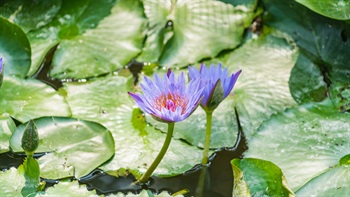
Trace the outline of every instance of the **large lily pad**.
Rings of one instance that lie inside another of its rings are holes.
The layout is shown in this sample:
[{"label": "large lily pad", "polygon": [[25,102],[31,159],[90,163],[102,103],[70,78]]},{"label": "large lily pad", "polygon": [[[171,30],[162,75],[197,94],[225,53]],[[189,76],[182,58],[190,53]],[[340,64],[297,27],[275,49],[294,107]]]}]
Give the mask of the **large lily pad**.
[{"label": "large lily pad", "polygon": [[[216,148],[225,146],[231,147],[236,143],[238,129],[234,109],[236,105],[242,126],[247,137],[251,136],[262,122],[270,117],[270,116],[296,104],[289,92],[288,82],[290,71],[296,60],[297,51],[293,43],[289,43],[289,37],[282,34],[275,36],[262,36],[256,40],[250,40],[241,47],[223,57],[214,60],[214,62],[222,61],[223,65],[228,67],[231,72],[236,72],[242,68],[242,73],[238,79],[232,93],[224,100],[214,112],[211,142],[211,147]],[[204,111],[199,108],[186,120],[178,124],[174,134],[176,138],[184,139],[194,145],[202,147],[205,137],[205,125],[206,119]],[[147,119],[165,132],[164,124],[158,123],[151,119]]]},{"label": "large lily pad", "polygon": [[[268,14],[265,21],[266,23],[289,33],[294,39],[304,55],[303,58],[307,57],[309,60],[305,62],[311,62],[319,67],[324,76],[324,80],[330,88],[330,97],[332,98],[334,105],[342,111],[346,111],[350,110],[350,96],[346,96],[350,89],[350,82],[349,80],[350,72],[348,60],[348,54],[350,54],[350,44],[349,40],[350,36],[350,24],[345,21],[340,21],[328,18],[315,13],[293,0],[284,1],[274,0],[265,0],[265,6]],[[301,63],[305,64],[304,59]],[[343,91],[345,93],[339,93]]]},{"label": "large lily pad", "polygon": [[0,115],[0,153],[6,152],[9,151],[9,140],[13,132],[15,131],[16,127],[16,126],[14,122],[11,117],[8,116],[4,116]]},{"label": "large lily pad", "polygon": [[[132,79],[119,76],[109,76],[84,83],[65,83],[64,88],[67,92],[67,99],[72,111],[73,117],[99,122],[111,130],[116,143],[114,158],[103,166],[101,168],[106,171],[117,171],[121,169],[129,169],[137,175],[141,172],[145,172],[157,155],[162,145],[165,138],[165,134],[151,126],[147,125],[142,114],[138,108],[133,108],[133,102],[126,92],[131,89],[127,82]],[[164,158],[155,172],[156,175],[168,176],[181,173],[188,170],[201,161],[202,151],[179,140],[173,140]]]},{"label": "large lily pad", "polygon": [[43,116],[70,116],[70,110],[66,102],[65,98],[56,91],[51,87],[37,80],[33,79],[22,79],[14,77],[5,77],[2,86],[0,90],[0,114],[7,114],[22,122],[28,121],[28,120]]},{"label": "large lily pad", "polygon": [[301,187],[311,179],[319,175],[333,166],[339,163],[340,159],[344,156],[349,154],[350,146],[348,132],[350,128],[350,122],[349,124],[350,115],[336,112],[328,99],[321,105],[312,105],[310,104],[290,109],[285,112],[274,116],[268,121],[263,123],[256,134],[252,139],[248,141],[249,150],[245,153],[245,157],[255,157],[271,161],[280,167],[284,173],[291,187],[295,191]]},{"label": "large lily pad", "polygon": [[25,77],[30,67],[31,61],[30,57],[31,55],[31,50],[29,42],[25,34],[21,28],[15,24],[11,23],[7,19],[0,17],[0,55],[3,59],[4,69],[4,75],[15,75],[22,78]]},{"label": "large lily pad", "polygon": [[16,168],[9,168],[11,169],[4,171],[6,172],[0,172],[0,187],[1,195],[4,196],[22,196],[21,191],[24,186],[25,186],[25,182],[24,171],[23,167],[21,167],[17,170]]},{"label": "large lily pad", "polygon": [[34,30],[39,28],[49,23],[52,19],[57,13],[61,7],[61,0],[41,1],[35,1],[10,0],[12,1],[5,1],[0,7],[0,16],[4,17],[14,23],[18,24],[27,34],[30,30]]},{"label": "large lily pad", "polygon": [[250,158],[246,158],[244,159],[234,159],[231,161],[233,172],[234,179],[233,196],[249,197],[252,196],[294,196],[294,193],[289,189],[284,176],[280,168],[274,164],[268,161],[258,159]]},{"label": "large lily pad", "polygon": [[98,197],[98,194],[97,196],[96,191],[88,191],[85,185],[80,185],[78,181],[67,182],[61,181],[59,183],[54,185],[54,186],[49,188],[44,192],[38,194],[37,196],[39,197],[43,197],[62,196],[71,196],[73,193],[75,197]]},{"label": "large lily pad", "polygon": [[143,14],[142,5],[137,1],[132,2],[124,0],[120,0],[112,10],[110,15],[103,19],[95,29],[85,31],[85,33],[70,40],[66,40],[62,41],[57,50],[53,60],[54,66],[50,73],[52,77],[61,78],[84,78],[110,72],[125,65],[141,51],[142,43],[144,38],[143,29],[145,21]]},{"label": "large lily pad", "polygon": [[323,1],[317,0],[295,0],[298,2],[309,8],[314,11],[322,15],[332,18],[340,20],[346,20],[350,19],[350,1],[344,0],[335,1],[331,0],[321,0]]},{"label": "large lily pad", "polygon": [[323,197],[332,196],[345,196],[349,195],[350,191],[349,183],[350,167],[349,165],[338,165],[332,168],[331,168],[324,173],[317,177],[316,177],[309,182],[304,186],[296,192],[297,196],[325,196]]},{"label": "large lily pad", "polygon": [[[97,123],[69,118],[59,117],[46,117],[42,118],[36,119],[34,121],[38,129],[39,137],[40,141],[39,146],[36,152],[49,152],[38,159],[41,171],[41,177],[52,179],[57,179],[74,176],[79,178],[89,173],[110,158],[114,153],[114,142],[111,133],[103,126]],[[10,140],[10,145],[14,152],[22,152],[21,141],[26,124],[22,124],[15,131]]]},{"label": "large lily pad", "polygon": [[139,59],[141,61],[157,62],[162,65],[171,66],[177,65],[182,66],[192,63],[195,63],[203,58],[214,57],[221,51],[225,49],[232,49],[241,43],[243,33],[245,28],[248,27],[255,16],[255,11],[257,4],[257,0],[250,0],[235,6],[218,1],[210,0],[197,0],[187,1],[183,0],[173,1],[169,0],[165,1],[159,0],[143,0],[146,15],[149,21],[149,32],[143,52]]}]

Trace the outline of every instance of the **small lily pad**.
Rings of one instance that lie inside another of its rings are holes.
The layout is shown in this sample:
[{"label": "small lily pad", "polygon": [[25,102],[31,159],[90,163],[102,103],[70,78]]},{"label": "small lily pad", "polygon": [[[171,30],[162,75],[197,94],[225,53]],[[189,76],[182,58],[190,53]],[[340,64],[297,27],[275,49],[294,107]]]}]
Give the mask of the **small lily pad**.
[{"label": "small lily pad", "polygon": [[[66,177],[75,177],[79,178],[86,175],[106,161],[111,158],[114,153],[114,142],[111,133],[103,126],[97,123],[70,118],[60,117],[45,117],[43,118],[35,119],[34,122],[38,128],[39,138],[40,139],[39,146],[36,152],[46,152],[48,153],[38,159],[41,171],[41,176],[45,178],[54,179],[58,179]],[[21,141],[26,124],[21,124],[13,134],[10,140],[11,149],[15,152],[22,152]]]},{"label": "small lily pad", "polygon": [[263,160],[251,158],[246,158],[244,159],[234,159],[231,161],[233,172],[234,179],[233,196],[240,196],[244,197],[257,196],[294,196],[294,194],[288,187],[284,176],[280,168],[271,162]]}]

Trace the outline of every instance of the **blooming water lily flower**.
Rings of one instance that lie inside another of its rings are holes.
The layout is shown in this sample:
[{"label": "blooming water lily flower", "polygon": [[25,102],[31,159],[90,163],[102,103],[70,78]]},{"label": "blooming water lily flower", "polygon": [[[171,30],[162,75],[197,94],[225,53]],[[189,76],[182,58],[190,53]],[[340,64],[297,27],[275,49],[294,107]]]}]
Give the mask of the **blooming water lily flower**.
[{"label": "blooming water lily flower", "polygon": [[144,174],[136,183],[145,183],[162,160],[170,144],[174,129],[174,124],[185,119],[193,113],[193,112],[198,106],[202,97],[203,88],[200,87],[200,80],[191,80],[186,87],[186,82],[183,72],[177,79],[170,69],[162,78],[155,74],[154,75],[154,81],[153,81],[146,77],[144,83],[141,83],[143,94],[139,94],[129,93],[141,110],[152,115],[152,117],[159,121],[168,123],[168,129],[164,143],[158,155]]},{"label": "blooming water lily flower", "polygon": [[169,70],[169,72],[162,78],[155,74],[154,75],[154,82],[147,77],[145,77],[144,83],[141,83],[143,94],[128,93],[134,99],[136,103],[141,109],[143,111],[151,115],[157,120],[168,123],[181,121],[187,118],[197,107],[202,96],[203,88],[200,87],[200,80],[191,80],[186,87],[186,81],[183,73],[182,72],[178,78],[176,78],[173,72]]},{"label": "blooming water lily flower", "polygon": [[189,67],[189,75],[190,81],[200,79],[201,87],[204,87],[203,98],[200,105],[205,110],[206,114],[206,133],[205,138],[203,155],[202,164],[206,165],[208,161],[208,156],[210,144],[211,131],[212,121],[212,116],[213,112],[224,99],[229,95],[233,88],[241,71],[241,70],[229,76],[228,68],[222,69],[222,64],[217,65],[216,67],[213,63],[208,69],[205,64],[202,64],[199,71],[196,67]]},{"label": "blooming water lily flower", "polygon": [[237,80],[237,79],[241,72],[241,70],[231,75],[230,76],[228,72],[228,68],[222,69],[222,64],[217,65],[216,67],[213,63],[208,69],[205,64],[202,64],[199,71],[196,67],[189,67],[189,74],[190,80],[194,80],[201,79],[201,87],[204,87],[203,98],[200,105],[207,111],[211,111],[215,109],[221,102],[223,100],[229,95],[233,88]]}]

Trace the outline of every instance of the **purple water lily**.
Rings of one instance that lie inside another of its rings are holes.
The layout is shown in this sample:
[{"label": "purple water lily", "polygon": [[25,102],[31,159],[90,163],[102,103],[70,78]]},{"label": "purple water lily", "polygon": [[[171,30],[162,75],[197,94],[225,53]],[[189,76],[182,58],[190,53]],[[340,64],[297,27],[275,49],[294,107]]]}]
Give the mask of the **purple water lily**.
[{"label": "purple water lily", "polygon": [[130,96],[135,100],[137,105],[141,108],[141,110],[152,115],[156,120],[168,123],[177,122],[181,121],[187,118],[197,107],[199,103],[202,96],[203,88],[200,87],[200,80],[191,80],[186,87],[186,81],[183,73],[182,72],[178,78],[176,78],[173,72],[169,70],[167,74],[165,74],[163,78],[160,77],[156,74],[154,74],[154,82],[146,76],[144,82],[140,84],[143,92],[143,94],[139,94],[129,93]]},{"label": "purple water lily", "polygon": [[228,72],[228,68],[222,69],[222,65],[221,63],[216,66],[213,63],[208,69],[205,64],[202,64],[199,71],[196,67],[189,67],[189,76],[191,81],[194,80],[201,79],[201,87],[204,87],[203,98],[200,105],[206,110],[212,111],[218,106],[220,102],[228,96],[232,90],[237,80],[237,79],[241,72],[241,70],[231,75],[230,76]]}]

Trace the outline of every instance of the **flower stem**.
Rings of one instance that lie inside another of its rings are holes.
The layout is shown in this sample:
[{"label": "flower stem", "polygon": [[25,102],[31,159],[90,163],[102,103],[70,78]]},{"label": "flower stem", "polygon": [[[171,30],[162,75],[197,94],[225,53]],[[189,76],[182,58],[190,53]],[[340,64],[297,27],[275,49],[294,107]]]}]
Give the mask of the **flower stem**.
[{"label": "flower stem", "polygon": [[143,175],[137,182],[143,183],[147,182],[147,181],[159,164],[163,158],[170,144],[172,137],[175,123],[168,123],[168,129],[167,133],[166,138],[162,147],[156,158],[148,169]]},{"label": "flower stem", "polygon": [[212,121],[212,111],[208,111],[210,112],[206,112],[206,133],[204,147],[202,162],[202,165],[206,165],[208,161],[208,156],[210,144],[211,133]]}]

